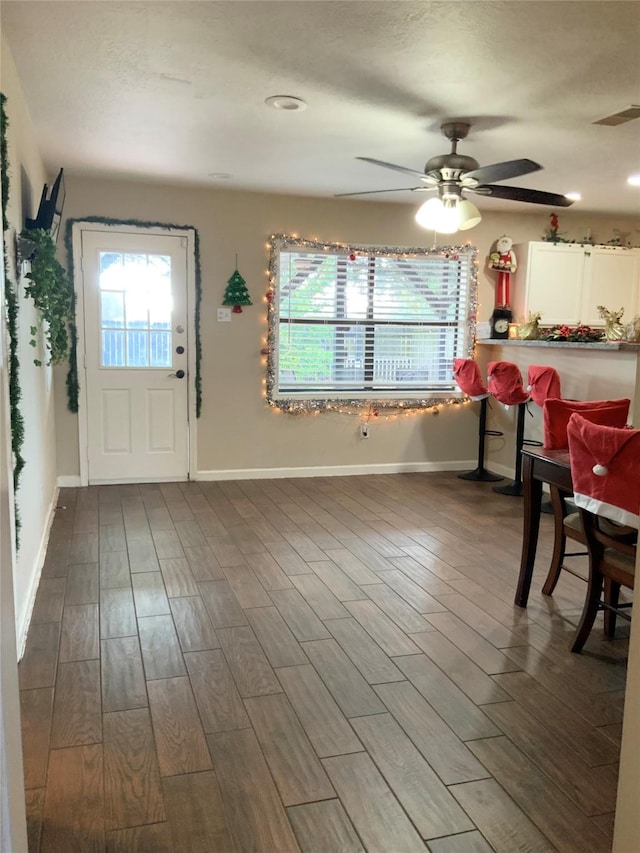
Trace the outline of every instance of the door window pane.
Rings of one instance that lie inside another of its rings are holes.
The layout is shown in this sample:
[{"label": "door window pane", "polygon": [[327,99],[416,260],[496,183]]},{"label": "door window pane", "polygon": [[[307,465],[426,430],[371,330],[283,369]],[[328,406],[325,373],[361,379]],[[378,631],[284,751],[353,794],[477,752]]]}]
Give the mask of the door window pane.
[{"label": "door window pane", "polygon": [[[100,310],[100,329],[102,340],[102,367],[172,367],[172,316],[171,257],[167,255],[129,253],[101,252],[99,264]],[[126,335],[113,332],[114,329],[127,329]]]},{"label": "door window pane", "polygon": [[148,328],[149,322],[148,294],[139,288],[134,286],[126,291],[125,295],[126,317],[126,324],[127,328],[133,328],[137,329]]},{"label": "door window pane", "polygon": [[102,330],[102,365],[106,367],[122,367],[125,365],[124,352],[124,333],[120,331],[106,330]]},{"label": "door window pane", "polygon": [[144,331],[127,331],[127,366],[134,367],[144,367],[148,366],[148,333]]},{"label": "door window pane", "polygon": [[120,253],[106,252],[100,252],[100,285],[101,289],[109,289],[109,283],[115,281],[115,272],[110,272],[114,266],[122,266],[123,261],[123,257]]},{"label": "door window pane", "polygon": [[123,293],[104,291],[101,294],[101,323],[103,328],[124,328],[124,312]]},{"label": "door window pane", "polygon": [[153,367],[171,367],[172,360],[171,357],[171,336],[170,332],[151,332],[150,337],[150,365]]},{"label": "door window pane", "polygon": [[154,296],[153,300],[149,306],[149,321],[151,329],[165,329],[170,330],[171,326],[172,302],[171,283],[170,278],[158,279],[157,284],[154,290]]}]

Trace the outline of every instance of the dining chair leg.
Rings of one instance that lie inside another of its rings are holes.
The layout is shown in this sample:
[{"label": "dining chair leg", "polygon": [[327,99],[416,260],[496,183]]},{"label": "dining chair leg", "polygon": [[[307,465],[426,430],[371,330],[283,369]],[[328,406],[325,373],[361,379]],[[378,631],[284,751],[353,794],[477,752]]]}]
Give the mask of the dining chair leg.
[{"label": "dining chair leg", "polygon": [[[612,607],[617,608],[619,602],[620,584],[615,582],[609,578],[605,578],[604,583],[604,599],[606,603]],[[615,633],[616,619],[617,615],[615,611],[605,608],[604,613],[604,633],[606,637],[610,638],[614,637]]]},{"label": "dining chair leg", "polygon": [[587,595],[580,623],[576,632],[573,643],[570,649],[572,653],[579,653],[582,649],[591,631],[599,609],[600,599],[603,587],[603,577],[600,572],[595,570],[591,564],[589,570],[589,577]]},{"label": "dining chair leg", "polygon": [[551,596],[559,579],[565,555],[566,545],[566,536],[564,530],[564,524],[565,510],[564,503],[559,490],[556,486],[550,486],[550,495],[554,518],[554,545],[552,557],[546,580],[542,589],[543,594]]}]

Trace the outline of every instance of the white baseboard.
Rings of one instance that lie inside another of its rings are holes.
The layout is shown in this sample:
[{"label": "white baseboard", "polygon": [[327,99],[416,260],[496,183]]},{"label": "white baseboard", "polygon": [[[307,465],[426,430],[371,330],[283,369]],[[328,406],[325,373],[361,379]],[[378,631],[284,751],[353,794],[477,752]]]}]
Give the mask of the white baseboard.
[{"label": "white baseboard", "polygon": [[195,472],[193,479],[203,481],[241,480],[248,479],[267,479],[338,476],[347,476],[379,474],[432,472],[465,470],[474,467],[475,462],[467,460],[460,461],[397,463],[382,463],[367,465],[322,466],[282,468],[203,470]]},{"label": "white baseboard", "polygon": [[[192,480],[213,481],[255,479],[271,479],[305,477],[350,476],[373,474],[408,473],[474,470],[478,460],[461,460],[441,462],[386,463],[352,466],[324,466],[281,468],[201,470],[193,473]],[[80,475],[64,475],[57,478],[57,488],[76,488],[81,486]],[[490,470],[507,478],[513,478],[514,472],[512,466],[488,462],[485,466]],[[138,483],[142,481],[138,478],[129,480],[98,481],[96,485],[119,483]],[[166,479],[148,479],[143,482],[166,482]],[[169,478],[169,482],[176,482],[176,478]]]},{"label": "white baseboard", "polygon": [[[178,482],[187,480],[187,477],[164,477],[158,478],[150,477],[142,479],[139,477],[134,478],[122,478],[110,479],[92,480],[91,485],[113,485],[128,484],[151,483]],[[66,475],[57,477],[57,484],[58,488],[76,488],[82,486],[80,475]]]},{"label": "white baseboard", "polygon": [[25,650],[26,642],[36,596],[46,555],[50,533],[54,518],[59,496],[59,487],[55,486],[54,490],[37,555],[36,566],[31,582],[27,599],[28,603],[22,614],[17,614],[18,622],[16,629],[18,660],[22,658]]},{"label": "white baseboard", "polygon": [[62,476],[57,476],[57,488],[72,488],[81,486],[81,482],[80,475],[66,475]]},{"label": "white baseboard", "polygon": [[114,479],[96,479],[91,481],[91,486],[112,485],[125,485],[165,483],[187,482],[188,478],[184,476],[178,477],[140,477],[130,478],[122,477]]},{"label": "white baseboard", "polygon": [[514,470],[512,466],[497,463],[493,463],[485,460],[485,467],[490,471],[497,474],[502,476],[508,479],[514,479]]}]

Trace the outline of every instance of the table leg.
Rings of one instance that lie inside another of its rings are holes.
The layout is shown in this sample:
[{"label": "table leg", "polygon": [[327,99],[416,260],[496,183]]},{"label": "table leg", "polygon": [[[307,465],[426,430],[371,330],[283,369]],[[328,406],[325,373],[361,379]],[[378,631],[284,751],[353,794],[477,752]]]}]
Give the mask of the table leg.
[{"label": "table leg", "polygon": [[542,494],[542,481],[533,477],[533,467],[534,461],[531,456],[524,455],[523,462],[523,539],[521,561],[515,600],[515,604],[521,607],[526,607],[532,578],[536,553],[540,519],[540,509]]}]

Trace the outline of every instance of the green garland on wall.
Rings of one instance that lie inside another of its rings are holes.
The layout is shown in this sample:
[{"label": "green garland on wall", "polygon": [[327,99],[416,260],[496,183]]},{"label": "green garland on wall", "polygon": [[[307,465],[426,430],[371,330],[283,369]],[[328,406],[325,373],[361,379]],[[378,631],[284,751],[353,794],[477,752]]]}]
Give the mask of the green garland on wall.
[{"label": "green garland on wall", "polygon": [[[9,267],[8,252],[5,244],[4,258],[5,278],[5,295],[7,327],[9,342],[8,369],[10,412],[13,464],[13,477],[16,539],[16,548],[19,548],[19,536],[21,524],[15,497],[19,488],[20,476],[25,464],[22,449],[24,441],[24,421],[20,408],[21,392],[19,379],[18,334],[18,304],[17,289]],[[8,121],[5,109],[6,96],[0,92],[0,155],[3,239],[9,228],[7,216],[7,208],[9,193],[9,184],[8,148],[6,136]]]},{"label": "green garland on wall", "polygon": [[[69,327],[75,323],[75,296],[72,282],[65,270],[56,257],[56,244],[49,230],[42,229],[25,229],[20,236],[33,247],[30,257],[30,269],[25,276],[27,282],[24,290],[25,296],[32,299],[43,324],[50,364],[64,364],[69,360],[70,344]],[[37,366],[41,365],[40,359],[33,359]],[[35,347],[35,339],[30,342]]]},{"label": "green garland on wall", "polygon": [[6,96],[0,92],[1,143],[0,148],[1,176],[2,212],[2,222],[3,234],[8,230],[9,225],[6,212],[9,194],[8,153],[8,149],[6,137],[6,130],[8,126],[8,120],[5,109]]},{"label": "green garland on wall", "polygon": [[[202,281],[200,255],[200,243],[198,231],[192,226],[171,224],[133,219],[119,219],[97,216],[87,216],[66,220],[65,243],[67,254],[67,267],[70,279],[74,280],[72,229],[76,222],[96,223],[113,226],[129,226],[145,228],[158,228],[168,230],[191,230],[194,234],[195,278],[195,351],[196,373],[194,382],[196,395],[196,417],[200,418],[202,406],[201,364],[202,354],[200,327],[202,292]],[[74,413],[78,411],[79,381],[77,363],[77,329],[75,325],[70,328],[71,347],[67,379],[68,409]]]}]

